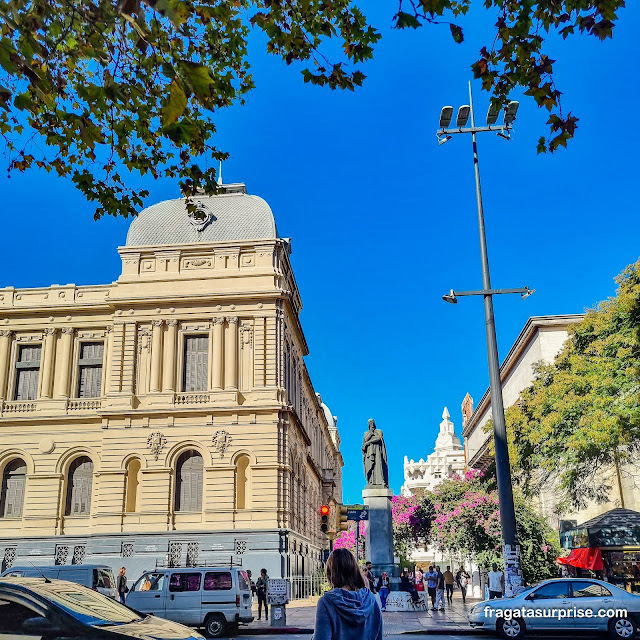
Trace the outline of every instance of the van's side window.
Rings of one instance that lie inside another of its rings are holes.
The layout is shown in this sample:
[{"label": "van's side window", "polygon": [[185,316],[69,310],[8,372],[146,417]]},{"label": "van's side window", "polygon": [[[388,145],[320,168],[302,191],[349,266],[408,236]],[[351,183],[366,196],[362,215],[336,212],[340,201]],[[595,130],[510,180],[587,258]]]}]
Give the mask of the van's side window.
[{"label": "van's side window", "polygon": [[174,573],[170,575],[169,592],[200,591],[201,574],[199,573]]},{"label": "van's side window", "polygon": [[231,572],[206,572],[204,579],[204,590],[232,590],[232,579]]}]

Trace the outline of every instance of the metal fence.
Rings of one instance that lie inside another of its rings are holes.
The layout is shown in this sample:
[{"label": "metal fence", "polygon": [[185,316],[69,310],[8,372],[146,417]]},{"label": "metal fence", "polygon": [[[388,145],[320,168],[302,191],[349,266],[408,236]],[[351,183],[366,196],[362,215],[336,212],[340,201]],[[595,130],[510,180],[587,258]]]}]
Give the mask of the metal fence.
[{"label": "metal fence", "polygon": [[310,576],[291,576],[286,578],[290,585],[291,600],[299,600],[308,598],[312,596],[321,596],[326,590],[331,589],[325,575],[312,575]]}]

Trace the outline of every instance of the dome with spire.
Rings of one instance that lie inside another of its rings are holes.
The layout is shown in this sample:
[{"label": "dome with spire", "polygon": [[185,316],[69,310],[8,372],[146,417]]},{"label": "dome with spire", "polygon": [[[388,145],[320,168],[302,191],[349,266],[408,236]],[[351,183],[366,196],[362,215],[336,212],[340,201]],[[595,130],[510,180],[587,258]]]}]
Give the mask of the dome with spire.
[{"label": "dome with spire", "polygon": [[189,212],[184,198],[164,201],[153,205],[143,210],[131,223],[126,240],[126,247],[221,243],[249,240],[270,240],[279,238],[272,210],[262,198],[247,194],[245,184],[221,185],[225,192],[212,196],[198,195],[191,198],[197,211]]}]

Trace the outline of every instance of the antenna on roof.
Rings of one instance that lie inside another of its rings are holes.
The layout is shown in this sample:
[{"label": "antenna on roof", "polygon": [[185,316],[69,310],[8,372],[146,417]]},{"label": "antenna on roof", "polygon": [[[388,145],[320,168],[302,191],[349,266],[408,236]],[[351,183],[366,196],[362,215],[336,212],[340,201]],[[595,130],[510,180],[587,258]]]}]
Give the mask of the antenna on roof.
[{"label": "antenna on roof", "polygon": [[217,184],[218,186],[222,186],[223,183],[222,178],[222,161],[220,161],[219,166],[219,172],[217,180]]},{"label": "antenna on roof", "polygon": [[46,584],[47,583],[51,583],[51,581],[37,566],[32,563],[34,562],[29,561],[29,565],[30,563],[36,571],[44,578]]}]

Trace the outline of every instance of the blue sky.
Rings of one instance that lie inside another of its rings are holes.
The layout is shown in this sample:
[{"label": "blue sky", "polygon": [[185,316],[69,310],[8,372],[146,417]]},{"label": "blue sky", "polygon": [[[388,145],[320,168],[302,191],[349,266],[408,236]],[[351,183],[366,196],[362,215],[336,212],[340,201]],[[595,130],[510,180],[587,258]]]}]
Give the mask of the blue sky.
[{"label": "blue sky", "polygon": [[[359,502],[364,481],[359,447],[370,416],[385,431],[393,490],[401,489],[403,456],[424,458],[432,449],[445,404],[460,433],[460,405],[467,390],[478,402],[488,384],[482,299],[463,299],[455,307],[440,300],[447,290],[482,288],[470,139],[460,136],[439,148],[435,134],[440,107],[467,103],[469,68],[482,44],[490,44],[495,17],[477,8],[464,19],[465,43],[454,45],[446,27],[428,27],[414,32],[389,29],[397,2],[380,2],[367,15],[383,34],[363,87],[354,93],[339,93],[303,84],[299,70],[265,54],[263,38],[253,35],[252,59],[257,87],[243,107],[237,106],[217,116],[218,145],[233,155],[223,168],[225,182],[244,181],[250,193],[262,196],[273,208],[281,235],[293,238],[293,264],[304,305],[301,319],[311,351],[306,361],[316,388],[338,418],[343,444],[345,501]],[[553,42],[549,48],[565,107],[580,118],[577,136],[566,151],[536,156],[535,141],[546,132],[546,114],[526,98],[522,99],[515,134],[509,143],[487,133],[478,139],[492,279],[494,287],[532,286],[538,293],[522,302],[517,295],[496,298],[495,308],[500,354],[504,357],[529,316],[580,312],[615,292],[614,276],[640,255],[636,184],[638,136],[633,105],[638,100],[636,24],[640,18],[639,6],[630,2],[611,41],[578,38]],[[120,268],[116,247],[123,244],[129,222],[121,219],[92,220],[93,209],[69,183],[37,170],[0,178],[0,192],[4,208],[4,244],[0,256],[1,286],[104,283],[117,279]],[[147,204],[178,195],[176,182],[145,183],[151,192]],[[478,115],[485,115],[489,97],[476,85],[474,95]]]}]

